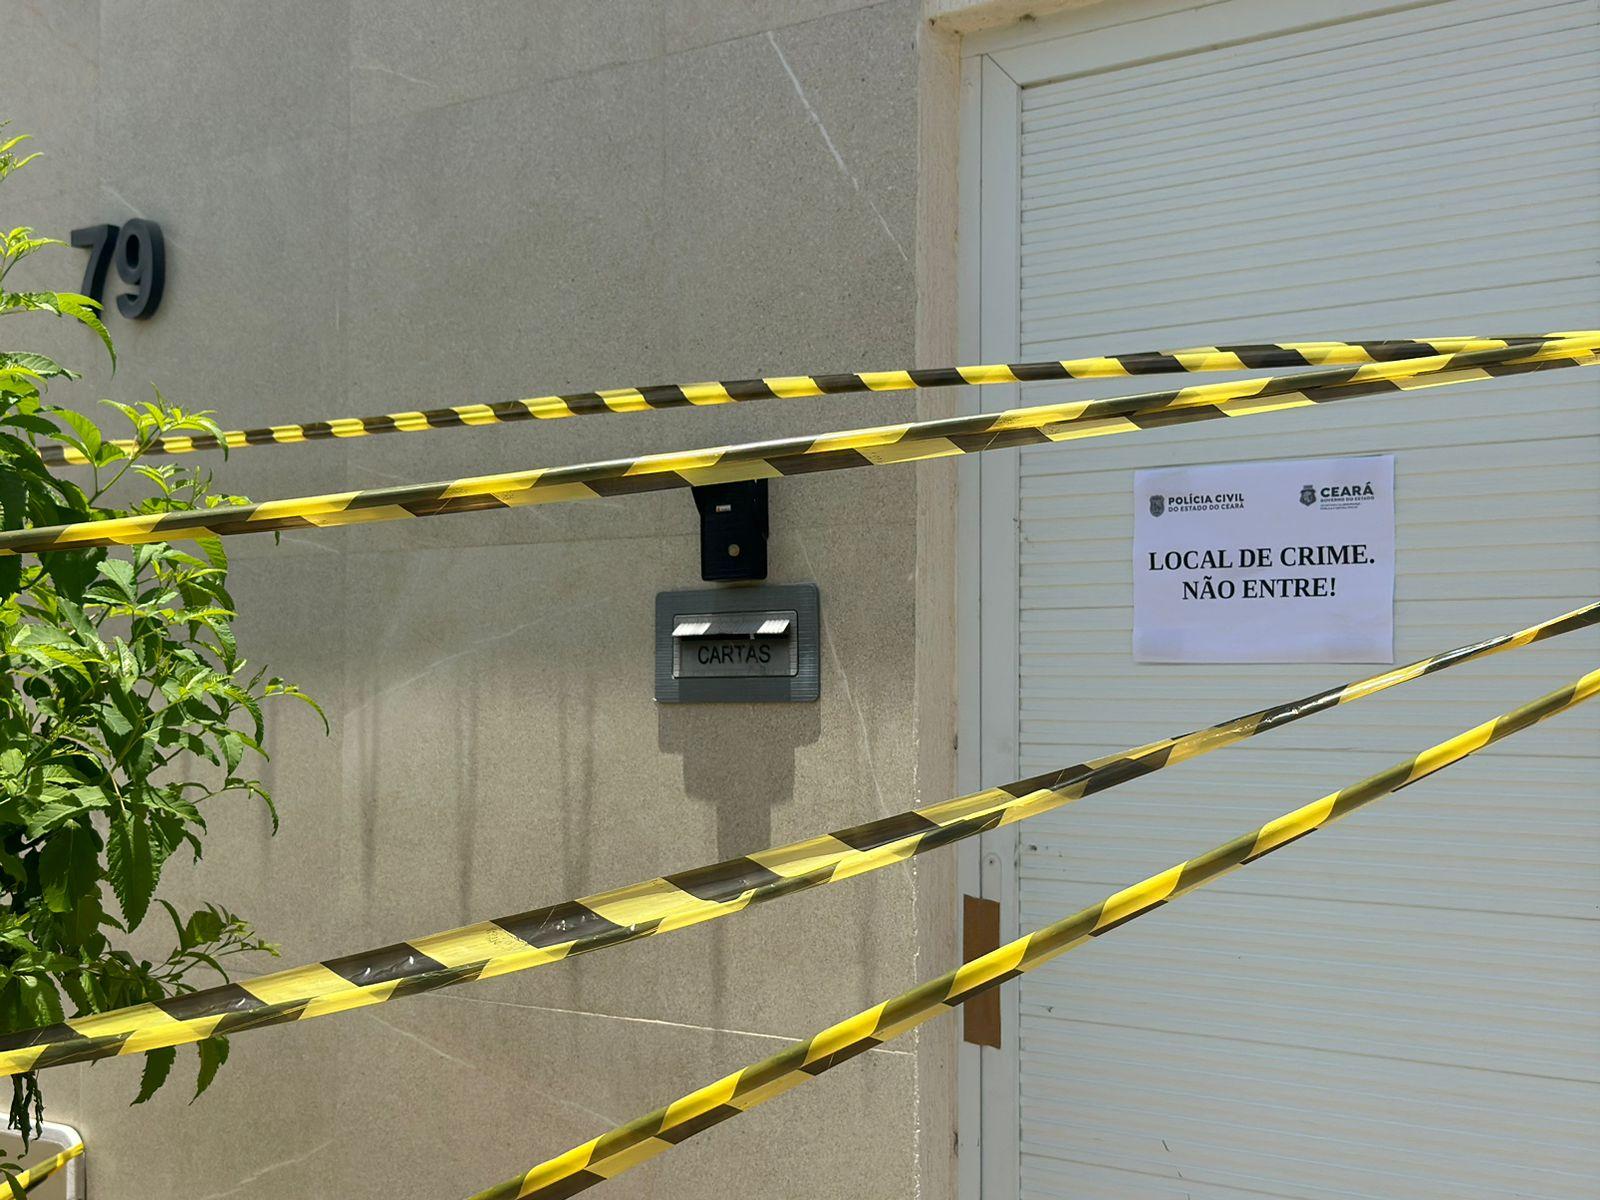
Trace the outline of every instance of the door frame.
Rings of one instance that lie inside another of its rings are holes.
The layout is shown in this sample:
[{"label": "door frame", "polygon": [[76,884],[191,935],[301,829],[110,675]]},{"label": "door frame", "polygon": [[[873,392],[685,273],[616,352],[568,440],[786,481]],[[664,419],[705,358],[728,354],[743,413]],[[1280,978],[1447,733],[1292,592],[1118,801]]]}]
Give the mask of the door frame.
[{"label": "door frame", "polygon": [[[957,615],[960,653],[958,779],[963,794],[1018,776],[1018,615],[1014,589],[1017,576],[1018,454],[1004,453],[965,457],[959,464],[958,579]],[[1019,355],[1020,321],[1018,222],[1020,85],[990,53],[963,53],[961,75],[959,338],[961,361],[1016,361]],[[1019,1056],[1017,1042],[1018,988],[1007,985],[1000,988],[1001,1044],[997,1049],[961,1042],[958,1060],[958,1128],[963,1131],[958,1193],[963,1200],[1016,1195],[1019,1184]],[[1001,940],[1019,937],[1017,866],[1020,841],[1017,826],[1005,826],[962,845],[958,868],[962,891],[999,902]],[[993,411],[1018,405],[1020,387],[1006,385],[971,390],[970,411]],[[981,536],[997,522],[1009,523],[1012,537]]]}]

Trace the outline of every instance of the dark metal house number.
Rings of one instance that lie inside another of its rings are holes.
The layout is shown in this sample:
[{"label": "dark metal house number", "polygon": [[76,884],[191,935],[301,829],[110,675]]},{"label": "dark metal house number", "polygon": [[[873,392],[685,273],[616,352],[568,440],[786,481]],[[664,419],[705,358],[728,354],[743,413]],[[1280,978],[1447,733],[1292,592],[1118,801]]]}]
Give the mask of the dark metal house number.
[{"label": "dark metal house number", "polygon": [[111,224],[93,225],[72,230],[69,239],[74,247],[88,248],[89,254],[82,285],[82,293],[105,304],[104,291],[108,269],[114,264],[119,278],[134,290],[116,295],[116,307],[125,319],[146,319],[154,315],[161,301],[165,283],[165,247],[160,225],[137,217],[119,226]]}]

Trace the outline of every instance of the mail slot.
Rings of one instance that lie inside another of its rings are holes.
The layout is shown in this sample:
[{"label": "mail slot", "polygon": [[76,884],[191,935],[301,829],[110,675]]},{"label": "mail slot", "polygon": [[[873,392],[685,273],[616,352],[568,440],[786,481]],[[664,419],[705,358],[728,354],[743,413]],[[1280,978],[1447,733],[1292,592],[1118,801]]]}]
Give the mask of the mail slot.
[{"label": "mail slot", "polygon": [[678,616],[672,632],[674,656],[673,671],[675,678],[718,678],[795,676],[799,665],[795,610],[747,613],[703,613]]},{"label": "mail slot", "polygon": [[656,699],[665,702],[696,702],[815,700],[818,694],[818,599],[814,585],[768,585],[760,587],[661,593],[657,598]]}]

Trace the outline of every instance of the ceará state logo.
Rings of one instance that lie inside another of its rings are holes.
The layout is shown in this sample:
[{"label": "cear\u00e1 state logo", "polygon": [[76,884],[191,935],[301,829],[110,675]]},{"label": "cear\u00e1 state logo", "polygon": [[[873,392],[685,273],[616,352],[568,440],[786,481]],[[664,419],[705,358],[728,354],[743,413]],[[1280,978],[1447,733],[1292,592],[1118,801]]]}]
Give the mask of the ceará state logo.
[{"label": "cear\u00e1 state logo", "polygon": [[1299,495],[1300,504],[1307,507],[1315,506],[1323,510],[1355,509],[1376,498],[1376,492],[1371,480],[1363,483],[1306,484],[1301,487]]}]

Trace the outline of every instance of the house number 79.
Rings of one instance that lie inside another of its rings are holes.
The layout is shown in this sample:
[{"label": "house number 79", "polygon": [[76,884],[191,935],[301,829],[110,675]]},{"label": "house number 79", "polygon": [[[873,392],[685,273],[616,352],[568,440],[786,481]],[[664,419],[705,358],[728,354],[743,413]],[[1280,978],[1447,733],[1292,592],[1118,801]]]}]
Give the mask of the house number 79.
[{"label": "house number 79", "polygon": [[82,293],[105,304],[104,291],[108,269],[114,264],[119,278],[134,290],[116,295],[117,310],[127,319],[145,319],[154,315],[162,298],[165,281],[165,247],[160,225],[138,217],[120,226],[110,224],[93,225],[72,230],[70,234],[71,245],[90,250],[82,286]]}]

